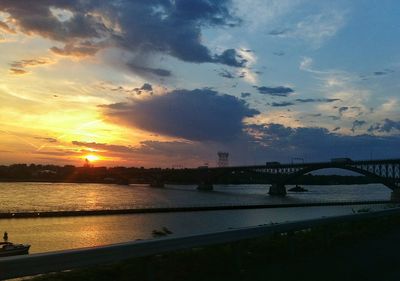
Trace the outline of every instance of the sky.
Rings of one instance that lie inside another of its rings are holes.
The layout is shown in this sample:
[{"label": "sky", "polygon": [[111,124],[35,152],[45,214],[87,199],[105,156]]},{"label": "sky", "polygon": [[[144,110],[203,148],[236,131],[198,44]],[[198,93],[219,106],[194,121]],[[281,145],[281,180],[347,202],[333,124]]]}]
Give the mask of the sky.
[{"label": "sky", "polygon": [[393,0],[376,1],[266,0],[147,0],[114,1],[88,0],[46,0],[24,1],[0,0],[0,164],[27,163],[67,165],[82,165],[86,157],[96,166],[195,167],[206,164],[215,167],[218,151],[229,152],[229,165],[251,165],[274,161],[328,161],[332,158],[345,157],[356,159],[383,159],[400,157],[400,21],[400,2]]}]

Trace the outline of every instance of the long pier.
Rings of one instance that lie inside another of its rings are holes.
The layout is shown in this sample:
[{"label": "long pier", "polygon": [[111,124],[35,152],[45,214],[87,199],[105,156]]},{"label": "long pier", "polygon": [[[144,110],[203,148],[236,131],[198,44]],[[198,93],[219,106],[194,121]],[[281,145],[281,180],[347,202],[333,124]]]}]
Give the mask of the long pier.
[{"label": "long pier", "polygon": [[128,214],[164,213],[190,212],[211,211],[236,210],[257,209],[289,208],[304,207],[336,206],[366,205],[381,204],[393,204],[394,202],[390,200],[372,200],[370,201],[346,201],[320,202],[298,203],[265,204],[237,205],[202,206],[184,207],[170,207],[148,208],[121,209],[101,210],[53,211],[19,212],[6,212],[0,213],[0,219],[36,218],[64,217],[87,216],[119,215]]}]

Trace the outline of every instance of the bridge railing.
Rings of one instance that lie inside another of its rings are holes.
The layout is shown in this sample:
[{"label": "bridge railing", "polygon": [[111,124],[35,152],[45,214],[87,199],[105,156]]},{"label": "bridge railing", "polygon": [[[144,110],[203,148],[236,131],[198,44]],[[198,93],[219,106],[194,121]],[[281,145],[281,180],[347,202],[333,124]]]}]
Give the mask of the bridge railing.
[{"label": "bridge railing", "polygon": [[343,166],[348,165],[357,165],[380,164],[400,164],[400,159],[391,158],[389,159],[363,160],[352,160],[348,162],[334,162],[330,161],[320,162],[315,162],[293,163],[281,163],[277,162],[276,164],[264,164],[258,165],[240,166],[218,167],[210,167],[207,169],[214,170],[230,170],[234,169],[239,170],[253,169],[270,168],[280,168],[299,167],[303,167],[331,165]]},{"label": "bridge railing", "polygon": [[400,208],[394,208],[381,211],[315,219],[291,222],[255,227],[242,228],[233,230],[182,237],[165,238],[143,241],[135,241],[104,246],[61,251],[0,258],[0,280],[66,270],[77,268],[116,262],[131,258],[140,257],[145,257],[172,251],[232,242],[260,237],[278,233],[282,233],[301,230],[329,224],[355,221],[386,216],[400,215]]}]

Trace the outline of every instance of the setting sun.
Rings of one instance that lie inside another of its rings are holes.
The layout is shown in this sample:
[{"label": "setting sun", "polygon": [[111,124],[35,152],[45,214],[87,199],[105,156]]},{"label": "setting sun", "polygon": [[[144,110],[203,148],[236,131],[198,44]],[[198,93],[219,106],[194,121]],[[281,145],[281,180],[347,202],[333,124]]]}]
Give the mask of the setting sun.
[{"label": "setting sun", "polygon": [[91,154],[85,156],[83,157],[89,161],[89,162],[93,162],[97,161],[101,159],[99,156]]}]

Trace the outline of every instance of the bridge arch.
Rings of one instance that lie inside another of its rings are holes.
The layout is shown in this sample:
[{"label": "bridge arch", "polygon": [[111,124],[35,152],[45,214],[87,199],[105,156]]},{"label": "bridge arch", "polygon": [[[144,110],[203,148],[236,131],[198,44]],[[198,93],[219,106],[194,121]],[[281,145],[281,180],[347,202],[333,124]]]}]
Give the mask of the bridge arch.
[{"label": "bridge arch", "polygon": [[347,165],[327,165],[325,166],[312,167],[314,166],[302,168],[298,171],[291,174],[286,175],[282,181],[283,182],[279,182],[284,185],[293,180],[301,176],[314,171],[325,169],[329,169],[331,168],[347,170],[355,172],[361,174],[382,184],[392,190],[396,189],[396,188],[395,184],[391,182],[387,179],[376,174],[370,172],[353,166]]}]

